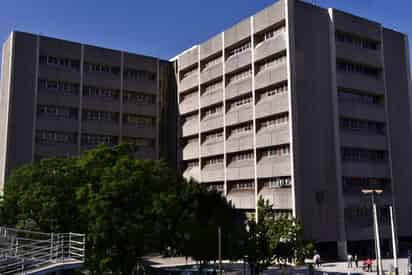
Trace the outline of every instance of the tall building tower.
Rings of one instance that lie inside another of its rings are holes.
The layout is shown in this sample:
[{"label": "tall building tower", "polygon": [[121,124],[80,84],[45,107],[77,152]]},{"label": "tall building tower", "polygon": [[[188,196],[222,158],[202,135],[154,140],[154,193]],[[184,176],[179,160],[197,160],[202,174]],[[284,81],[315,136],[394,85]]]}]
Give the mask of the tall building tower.
[{"label": "tall building tower", "polygon": [[177,76],[180,134],[180,165],[183,175],[219,190],[240,210],[253,213],[259,196],[273,204],[275,213],[294,215],[304,224],[306,238],[322,243],[322,249],[330,254],[339,252],[341,258],[348,251],[361,249],[363,240],[373,240],[372,219],[370,199],[362,194],[362,188],[381,188],[385,192],[377,199],[383,239],[390,239],[388,205],[395,205],[399,237],[411,236],[408,212],[412,207],[412,170],[406,166],[412,161],[411,103],[410,99],[411,85],[407,36],[384,27],[380,24],[333,9],[324,9],[301,1],[281,0],[206,41],[187,50],[174,58]]},{"label": "tall building tower", "polygon": [[149,57],[20,32],[13,32],[3,46],[3,56],[0,106],[0,191],[11,170],[44,157],[76,155],[99,144],[115,145],[121,142],[127,142],[139,145],[135,157],[147,159],[165,158],[173,167],[176,159],[175,138],[176,125],[174,124],[175,108],[175,89],[173,69],[169,62]]}]

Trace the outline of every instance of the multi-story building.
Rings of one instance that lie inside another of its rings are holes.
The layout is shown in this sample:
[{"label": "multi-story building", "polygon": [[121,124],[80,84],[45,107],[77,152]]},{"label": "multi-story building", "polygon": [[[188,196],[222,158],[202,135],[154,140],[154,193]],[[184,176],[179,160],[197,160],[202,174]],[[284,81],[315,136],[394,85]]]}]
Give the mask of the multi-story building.
[{"label": "multi-story building", "polygon": [[410,89],[410,69],[407,36],[384,27],[380,24],[333,9],[324,9],[300,1],[280,0],[271,6],[202,43],[191,48],[176,57],[181,146],[181,168],[185,177],[190,177],[221,191],[237,208],[253,212],[259,197],[269,201],[277,213],[295,215],[304,225],[306,238],[323,243],[323,249],[331,251],[359,251],[363,240],[373,240],[371,201],[360,190],[367,188],[381,188],[385,191],[377,198],[382,235],[386,240],[390,238],[388,205],[396,205],[399,237],[411,236],[411,223],[407,213],[412,207],[412,172],[406,165],[412,163]]},{"label": "multi-story building", "polygon": [[259,196],[269,201],[278,215],[295,215],[303,224],[306,238],[320,243],[326,254],[350,251],[360,253],[360,247],[374,247],[362,241],[371,241],[373,236],[370,198],[360,193],[363,188],[380,188],[385,191],[377,198],[382,237],[390,239],[388,205],[395,205],[399,238],[412,237],[408,212],[412,207],[412,171],[407,165],[412,162],[411,85],[407,36],[384,27],[380,24],[333,9],[325,9],[295,0],[280,0],[274,4],[205,42],[183,52],[169,62],[153,58],[14,31],[4,45],[0,104],[1,184],[13,168],[45,156],[77,154],[100,143],[115,144],[124,141],[141,145],[137,156],[143,158],[165,158],[179,169],[186,178],[191,178],[220,191],[240,210],[246,213],[254,213]]},{"label": "multi-story building", "polygon": [[[157,159],[161,157],[168,159],[173,166],[176,153],[172,146],[166,146],[165,141],[173,142],[176,126],[173,121],[166,123],[165,118],[176,113],[171,104],[175,102],[173,78],[173,70],[169,62],[155,58],[81,44],[20,32],[13,32],[3,46],[3,57],[0,105],[1,177],[0,190],[5,179],[14,168],[44,157],[57,156],[71,156],[101,144],[115,145],[121,142],[128,142],[138,145],[136,156],[140,158]],[[166,138],[162,131],[169,133]]]}]

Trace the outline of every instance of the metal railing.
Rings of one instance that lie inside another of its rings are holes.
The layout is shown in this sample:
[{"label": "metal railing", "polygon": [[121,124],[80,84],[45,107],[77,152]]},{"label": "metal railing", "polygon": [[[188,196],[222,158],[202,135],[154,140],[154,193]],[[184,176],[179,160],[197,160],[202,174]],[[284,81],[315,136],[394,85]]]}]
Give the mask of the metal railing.
[{"label": "metal railing", "polygon": [[0,227],[0,274],[15,274],[24,273],[33,269],[37,269],[58,264],[62,265],[77,264],[82,265],[85,260],[85,235],[73,233],[44,233]]}]

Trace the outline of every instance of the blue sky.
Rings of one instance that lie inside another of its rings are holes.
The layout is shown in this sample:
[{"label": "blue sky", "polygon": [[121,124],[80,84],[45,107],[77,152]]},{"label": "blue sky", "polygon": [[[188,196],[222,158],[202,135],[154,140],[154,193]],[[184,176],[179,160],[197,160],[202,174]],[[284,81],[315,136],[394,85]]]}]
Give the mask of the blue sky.
[{"label": "blue sky", "polygon": [[[266,6],[276,1],[273,0],[138,0],[3,0],[0,9],[0,40],[4,41],[12,29],[36,33],[111,48],[155,56],[167,59],[171,57],[194,44],[204,41],[246,17],[255,13]],[[388,27],[409,34],[412,38],[412,21],[410,12],[412,11],[412,0],[311,0],[310,2],[325,7],[332,7],[381,22]]]}]

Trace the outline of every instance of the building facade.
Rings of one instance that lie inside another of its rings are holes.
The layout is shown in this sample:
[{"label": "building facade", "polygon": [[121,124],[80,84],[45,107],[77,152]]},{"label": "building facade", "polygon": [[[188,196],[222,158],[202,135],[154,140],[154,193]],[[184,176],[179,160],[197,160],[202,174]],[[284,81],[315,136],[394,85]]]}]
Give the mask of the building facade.
[{"label": "building facade", "polygon": [[253,212],[260,197],[272,203],[275,213],[296,216],[304,225],[306,238],[322,243],[322,248],[330,254],[338,252],[342,258],[346,251],[359,251],[364,246],[363,241],[373,239],[371,199],[362,194],[361,189],[380,188],[385,191],[377,198],[382,237],[388,241],[390,237],[389,205],[395,205],[400,237],[411,236],[411,222],[407,219],[408,209],[412,209],[410,197],[412,193],[412,173],[406,164],[412,161],[411,142],[410,69],[407,36],[385,28],[380,24],[333,9],[324,9],[299,1],[282,0],[202,43],[191,48],[176,57],[180,127],[180,163],[183,175],[219,190],[238,208],[248,212]]},{"label": "building facade", "polygon": [[272,203],[275,214],[295,216],[303,223],[306,238],[320,243],[327,254],[344,256],[347,251],[358,251],[373,239],[372,220],[370,199],[360,192],[366,188],[380,188],[385,191],[377,198],[382,237],[390,239],[389,204],[395,207],[399,238],[412,237],[412,231],[408,212],[412,207],[412,170],[407,168],[412,159],[411,79],[407,36],[384,27],[380,24],[333,9],[326,9],[296,0],[281,0],[206,41],[185,51],[169,61],[14,31],[4,45],[0,105],[1,183],[14,168],[43,157],[74,155],[102,143],[112,145],[128,141],[139,145],[138,158],[165,159],[186,177],[221,191],[239,210],[252,214],[260,197]]},{"label": "building facade", "polygon": [[[170,122],[166,123],[165,118],[176,113],[171,105],[175,102],[172,66],[168,61],[107,49],[20,32],[13,32],[3,46],[2,87],[0,102],[1,121],[0,126],[1,140],[1,186],[12,169],[42,158],[53,156],[73,156],[100,144],[115,145],[125,141],[138,145],[137,158],[154,159],[165,158],[173,167],[176,157],[176,150],[171,146],[166,146],[165,142],[173,142],[176,125]],[[163,132],[168,132],[167,141]]]}]

